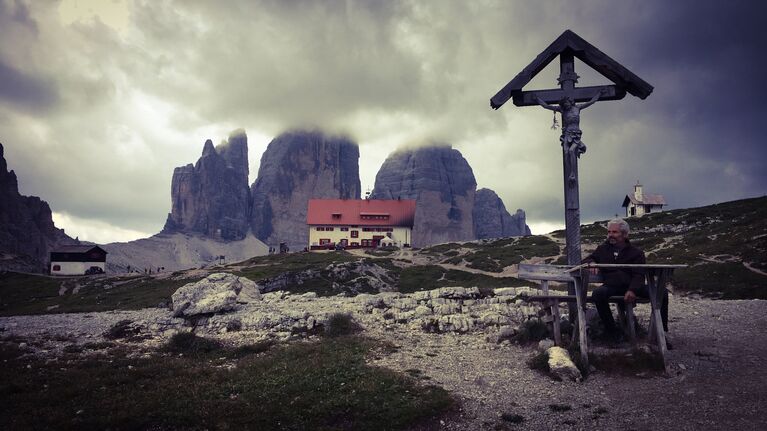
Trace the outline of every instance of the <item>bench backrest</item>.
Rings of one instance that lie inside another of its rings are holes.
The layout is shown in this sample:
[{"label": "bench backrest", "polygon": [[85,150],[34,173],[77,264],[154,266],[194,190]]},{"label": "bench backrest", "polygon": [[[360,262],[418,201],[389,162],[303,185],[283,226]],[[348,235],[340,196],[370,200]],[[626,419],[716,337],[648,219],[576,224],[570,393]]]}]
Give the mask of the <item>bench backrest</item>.
[{"label": "bench backrest", "polygon": [[[574,280],[572,273],[568,271],[573,267],[569,265],[556,265],[534,264],[518,264],[518,277],[522,279],[533,280],[541,280],[565,282],[573,282]],[[589,283],[601,283],[602,279],[601,275],[589,275]]]}]

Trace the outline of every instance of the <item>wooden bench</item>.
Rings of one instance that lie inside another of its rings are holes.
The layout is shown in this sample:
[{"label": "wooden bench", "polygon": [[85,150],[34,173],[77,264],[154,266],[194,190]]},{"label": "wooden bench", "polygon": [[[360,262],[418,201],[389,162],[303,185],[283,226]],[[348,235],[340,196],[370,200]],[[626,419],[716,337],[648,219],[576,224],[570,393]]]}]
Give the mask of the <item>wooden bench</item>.
[{"label": "wooden bench", "polygon": [[[645,271],[649,294],[649,299],[638,298],[636,303],[651,303],[650,337],[656,339],[660,353],[666,366],[666,343],[660,317],[660,307],[666,282],[675,268],[686,267],[686,265],[588,264],[575,266],[565,265],[547,265],[519,264],[518,278],[539,282],[544,295],[532,295],[524,298],[528,301],[541,303],[552,320],[555,343],[561,346],[561,319],[559,313],[559,303],[576,303],[578,319],[576,323],[582,361],[588,368],[588,352],[587,323],[585,317],[585,303],[594,301],[586,295],[588,283],[599,283],[603,281],[600,275],[590,274],[590,268],[641,268]],[[556,295],[549,292],[549,281],[554,281],[574,284],[576,295]],[[636,343],[634,304],[625,303],[626,323],[631,341]],[[623,296],[609,297],[609,302],[623,304]],[[574,330],[573,339],[577,336]],[[570,316],[571,322],[574,316]]]}]

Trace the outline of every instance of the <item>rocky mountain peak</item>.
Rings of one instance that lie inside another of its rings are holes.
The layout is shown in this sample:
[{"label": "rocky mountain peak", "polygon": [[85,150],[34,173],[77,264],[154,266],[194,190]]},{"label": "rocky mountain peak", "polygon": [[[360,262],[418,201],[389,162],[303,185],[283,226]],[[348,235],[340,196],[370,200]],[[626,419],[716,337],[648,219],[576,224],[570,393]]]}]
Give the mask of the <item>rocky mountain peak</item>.
[{"label": "rocky mountain peak", "polygon": [[255,235],[270,246],[276,246],[281,242],[286,242],[292,249],[303,248],[308,244],[308,234],[306,223],[308,200],[314,198],[337,199],[360,199],[359,160],[359,146],[347,137],[331,136],[316,130],[292,130],[281,134],[273,139],[262,156],[257,178],[251,187],[252,201],[251,226]]},{"label": "rocky mountain peak", "polygon": [[212,142],[213,141],[209,139],[205,141],[202,152],[201,157],[204,157],[212,155],[217,155],[216,151]]},{"label": "rocky mountain peak", "polygon": [[474,210],[473,211],[475,230],[477,239],[500,238],[514,236],[522,236],[531,234],[529,227],[526,224],[526,216],[524,210],[518,209],[514,215],[510,215],[500,197],[492,190],[485,188],[476,191]]},{"label": "rocky mountain peak", "polygon": [[422,246],[441,242],[471,240],[475,239],[473,219],[474,196],[476,188],[476,182],[472,169],[460,152],[447,145],[433,145],[412,149],[403,149],[394,152],[385,160],[376,177],[374,190],[371,194],[371,199],[415,199],[417,203],[413,235],[413,245]]},{"label": "rocky mountain peak", "polygon": [[17,177],[13,171],[8,171],[3,148],[0,143],[0,250],[5,256],[0,261],[0,269],[35,272],[46,272],[50,251],[59,245],[74,244],[75,240],[67,236],[64,231],[55,227],[48,203],[35,196],[24,196],[19,193]]},{"label": "rocky mountain peak", "polygon": [[239,240],[245,237],[249,228],[250,196],[248,185],[247,138],[243,131],[234,131],[229,139],[215,148],[211,140],[206,140],[203,147],[202,155],[195,165],[189,164],[174,170],[171,188],[172,208],[162,232],[167,233],[181,232],[202,234],[214,238],[229,240]]}]

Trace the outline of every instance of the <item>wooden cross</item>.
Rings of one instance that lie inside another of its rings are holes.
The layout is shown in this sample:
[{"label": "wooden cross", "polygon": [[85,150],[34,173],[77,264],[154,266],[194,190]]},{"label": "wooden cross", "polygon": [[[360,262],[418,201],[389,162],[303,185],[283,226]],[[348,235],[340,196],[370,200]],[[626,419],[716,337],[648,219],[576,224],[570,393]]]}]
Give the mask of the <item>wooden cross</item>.
[{"label": "wooden cross", "polygon": [[[574,103],[587,102],[583,107],[598,101],[619,100],[629,93],[644,100],[653,90],[652,86],[570,30],[566,30],[513,79],[490,100],[491,108],[498,109],[511,98],[515,106],[531,106],[540,105],[563,113],[562,137],[563,151],[564,189],[566,238],[566,254],[569,265],[578,265],[581,261],[579,196],[578,183],[578,156],[586,150],[580,141],[579,117],[570,119],[570,123],[566,124],[565,112],[569,112],[562,104],[567,97]],[[558,80],[561,88],[533,91],[523,91],[524,86],[558,56],[560,60],[560,74]],[[612,82],[613,85],[582,87],[575,87],[579,76],[575,73],[574,62],[576,57]],[[571,295],[576,293],[574,285],[569,282],[568,291]],[[574,304],[570,309],[571,318],[576,315]],[[579,115],[579,111],[574,111],[574,115]],[[560,108],[552,107],[556,103]],[[573,139],[578,141],[571,145]]]}]

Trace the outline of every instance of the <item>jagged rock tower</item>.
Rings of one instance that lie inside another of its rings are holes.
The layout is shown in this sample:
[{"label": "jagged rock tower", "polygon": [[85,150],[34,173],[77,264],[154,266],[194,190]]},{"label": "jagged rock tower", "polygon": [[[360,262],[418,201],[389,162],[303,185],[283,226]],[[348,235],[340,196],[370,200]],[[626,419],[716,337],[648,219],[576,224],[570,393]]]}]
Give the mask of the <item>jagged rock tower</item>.
[{"label": "jagged rock tower", "polygon": [[371,199],[415,199],[417,202],[413,233],[413,245],[419,247],[432,244],[450,241],[463,241],[475,239],[473,216],[476,182],[472,169],[459,151],[445,145],[396,151],[386,159],[376,177],[374,190],[371,194]]},{"label": "jagged rock tower", "polygon": [[308,245],[308,233],[306,222],[308,200],[314,198],[339,199],[360,199],[359,162],[359,149],[357,144],[346,138],[327,136],[318,131],[295,130],[281,134],[271,141],[262,157],[257,179],[251,186],[252,205],[251,224],[254,235],[269,245],[276,247],[281,242],[286,242],[292,250],[299,250]]},{"label": "jagged rock tower", "polygon": [[48,203],[35,196],[22,196],[18,190],[18,181],[14,171],[8,171],[2,144],[0,144],[0,253],[3,257],[0,261],[0,270],[39,272],[46,272],[49,259],[49,252],[58,245],[74,244],[77,242],[65,234],[64,230],[56,228],[52,219],[52,214]]},{"label": "jagged rock tower", "polygon": [[214,238],[226,240],[239,240],[245,237],[249,229],[250,195],[248,184],[248,157],[247,136],[243,130],[236,130],[230,135],[228,140],[214,147],[210,139],[205,142],[202,155],[195,165],[190,164],[175,168],[171,185],[172,208],[162,233],[186,232],[191,233],[198,233]]},{"label": "jagged rock tower", "polygon": [[522,209],[518,209],[514,215],[510,215],[500,197],[491,189],[484,188],[477,191],[475,197],[475,203],[473,212],[475,232],[477,239],[499,238],[515,236],[523,236],[531,234],[529,227],[526,224],[526,217],[525,213]]}]

